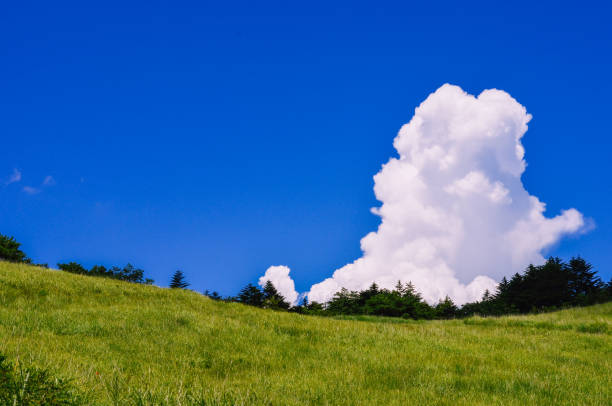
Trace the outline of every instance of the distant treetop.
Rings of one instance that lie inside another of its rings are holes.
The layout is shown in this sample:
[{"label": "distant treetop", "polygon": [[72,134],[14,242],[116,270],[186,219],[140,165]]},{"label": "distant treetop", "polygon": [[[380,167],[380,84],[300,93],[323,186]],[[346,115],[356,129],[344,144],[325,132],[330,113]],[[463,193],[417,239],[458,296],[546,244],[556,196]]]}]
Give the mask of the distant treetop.
[{"label": "distant treetop", "polygon": [[173,274],[173,275],[171,279],[170,286],[170,288],[174,288],[183,289],[187,288],[190,284],[186,282],[185,277],[182,271],[178,270]]}]

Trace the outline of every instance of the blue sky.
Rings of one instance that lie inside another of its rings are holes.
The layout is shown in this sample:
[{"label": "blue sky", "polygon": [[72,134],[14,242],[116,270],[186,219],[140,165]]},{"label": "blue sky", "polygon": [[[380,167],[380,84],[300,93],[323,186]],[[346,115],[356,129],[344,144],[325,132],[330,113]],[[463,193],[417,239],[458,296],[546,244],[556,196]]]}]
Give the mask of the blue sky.
[{"label": "blue sky", "polygon": [[[612,34],[610,5],[585,2],[575,3],[522,4],[432,3],[425,9],[404,2],[368,4],[353,1],[289,6],[283,2],[244,3],[122,2],[21,2],[4,5],[0,18],[0,233],[14,235],[34,261],[52,263],[73,260],[89,265],[134,263],[163,286],[175,269],[183,269],[194,289],[233,294],[246,283],[256,281],[269,265],[288,264],[300,292],[329,275],[333,270],[360,256],[359,239],[378,226],[379,219],[368,211],[376,202],[372,177],[395,152],[391,143],[401,125],[409,121],[418,105],[443,83],[457,84],[473,95],[491,87],[507,91],[534,116],[524,140],[528,168],[522,179],[527,190],[547,204],[549,217],[574,206],[597,225],[588,234],[564,239],[546,253],[567,258],[579,254],[590,260],[607,280],[612,276],[611,163]],[[22,174],[20,182],[7,183],[16,168]],[[49,175],[55,184],[42,185]]]}]

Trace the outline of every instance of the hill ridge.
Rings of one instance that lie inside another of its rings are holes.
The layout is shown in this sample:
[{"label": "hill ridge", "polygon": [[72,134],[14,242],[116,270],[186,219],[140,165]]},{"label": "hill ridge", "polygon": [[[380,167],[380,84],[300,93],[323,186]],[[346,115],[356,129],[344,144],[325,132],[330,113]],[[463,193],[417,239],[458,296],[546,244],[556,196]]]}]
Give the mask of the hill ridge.
[{"label": "hill ridge", "polygon": [[612,303],[536,315],[440,321],[417,321],[363,317],[325,318],[264,310],[238,304],[214,301],[198,293],[77,275],[25,265],[0,262],[0,353],[58,371],[90,396],[92,404],[251,404],[291,405],[316,404],[590,404],[610,404],[612,399],[608,383],[612,375]]}]

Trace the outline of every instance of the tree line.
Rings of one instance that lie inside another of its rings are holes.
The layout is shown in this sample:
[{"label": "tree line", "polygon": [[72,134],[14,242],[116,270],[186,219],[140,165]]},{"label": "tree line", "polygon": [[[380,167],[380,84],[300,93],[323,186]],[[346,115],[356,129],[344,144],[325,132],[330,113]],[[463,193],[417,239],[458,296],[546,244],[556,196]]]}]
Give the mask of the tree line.
[{"label": "tree line", "polygon": [[[109,278],[133,283],[146,284],[154,284],[154,279],[144,277],[144,270],[136,267],[129,263],[123,267],[115,266],[108,268],[103,265],[95,265],[88,269],[82,265],[71,260],[70,262],[57,264],[59,270],[70,273],[88,276]],[[0,260],[17,263],[29,264],[48,268],[48,264],[35,264],[21,249],[21,244],[11,237],[0,234]],[[171,276],[169,287],[173,288],[186,289],[189,285],[182,271],[178,270]],[[216,291],[210,296],[214,299],[221,299],[221,297]]]},{"label": "tree line", "polygon": [[89,269],[76,262],[69,262],[67,263],[58,263],[57,265],[60,270],[71,273],[90,276],[110,278],[134,283],[149,284],[153,284],[154,280],[149,278],[144,278],[144,270],[135,267],[129,263],[122,267],[115,266],[108,268],[102,265],[95,265]]},{"label": "tree line", "polygon": [[[366,290],[350,291],[344,288],[334,294],[327,303],[309,302],[305,297],[298,306],[289,306],[270,281],[261,289],[250,283],[234,297],[221,298],[218,295],[212,299],[240,302],[252,306],[310,314],[329,316],[352,315],[366,315],[399,317],[413,319],[445,319],[467,317],[477,314],[484,316],[495,316],[547,311],[574,306],[581,306],[612,301],[612,280],[606,283],[599,278],[592,265],[580,257],[576,257],[567,262],[552,256],[543,265],[535,266],[530,264],[522,274],[517,273],[508,280],[505,276],[493,292],[485,291],[481,300],[458,306],[448,296],[434,305],[426,302],[410,282],[403,283],[399,280],[393,289],[380,288],[375,282]],[[284,304],[279,306],[270,301],[270,292],[274,292],[274,300]]]},{"label": "tree line", "polygon": [[588,305],[612,300],[612,279],[607,283],[603,282],[597,275],[591,264],[580,257],[573,258],[567,263],[558,258],[550,257],[545,264],[539,266],[529,265],[522,274],[517,273],[508,280],[505,276],[497,287],[496,292],[485,292],[481,301],[465,304],[461,310],[464,315],[478,314],[485,315],[498,315],[520,313],[526,313],[566,307]]},{"label": "tree line", "polygon": [[[129,263],[122,267],[115,266],[108,268],[102,265],[96,265],[88,269],[76,262],[72,261],[65,263],[58,263],[57,265],[60,270],[71,273],[89,276],[102,277],[120,280],[134,283],[149,284],[154,283],[153,279],[145,278],[143,270],[135,267]],[[0,234],[0,260],[18,263],[23,263],[48,268],[48,264],[35,264],[21,249],[21,244],[11,237]]]},{"label": "tree line", "polygon": [[[269,280],[261,288],[251,283],[247,285],[235,296],[222,297],[217,291],[202,293],[211,299],[242,303],[246,305],[269,309],[324,316],[361,315],[388,316],[415,319],[444,319],[466,317],[473,315],[494,316],[546,311],[567,307],[588,305],[612,300],[612,280],[606,283],[597,274],[590,263],[580,257],[575,257],[566,262],[552,256],[542,266],[529,265],[523,273],[516,273],[509,280],[504,276],[494,292],[486,291],[481,300],[457,306],[448,296],[434,305],[427,303],[411,283],[398,281],[393,289],[380,288],[375,282],[366,290],[350,291],[344,288],[339,291],[326,303],[310,302],[305,298],[297,305],[290,304]],[[95,265],[89,269],[75,262],[58,263],[58,268],[62,271],[89,276],[110,278],[134,283],[153,284],[154,280],[144,277],[144,271],[129,264],[123,267]],[[20,245],[14,238],[0,235],[0,260],[32,264],[32,260],[20,249]],[[189,286],[182,271],[176,270],[170,280],[170,288],[184,289]],[[46,264],[33,264],[47,267]]]}]

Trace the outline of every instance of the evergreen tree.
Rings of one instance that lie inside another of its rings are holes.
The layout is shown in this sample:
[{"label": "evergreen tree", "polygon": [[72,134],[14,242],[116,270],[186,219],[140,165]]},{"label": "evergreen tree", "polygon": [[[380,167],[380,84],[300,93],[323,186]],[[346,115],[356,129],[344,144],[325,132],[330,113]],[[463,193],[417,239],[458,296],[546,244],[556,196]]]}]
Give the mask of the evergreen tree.
[{"label": "evergreen tree", "polygon": [[360,302],[360,296],[358,292],[350,291],[343,287],[340,291],[336,292],[326,306],[326,311],[332,314],[363,314],[362,306]]},{"label": "evergreen tree", "polygon": [[264,293],[256,286],[250,283],[242,289],[239,293],[237,299],[240,302],[248,305],[260,307],[263,305],[264,299]]},{"label": "evergreen tree", "polygon": [[419,301],[423,299],[422,298],[420,294],[416,289],[410,280],[405,286],[404,284],[403,296],[406,297],[412,297],[419,300]]},{"label": "evergreen tree", "polygon": [[267,308],[278,309],[282,309],[286,310],[289,309],[290,305],[285,299],[278,291],[271,281],[269,279],[265,284],[263,290],[264,301],[263,306]]},{"label": "evergreen tree", "polygon": [[482,300],[483,302],[486,301],[490,300],[492,297],[489,290],[487,289],[486,289],[483,295]]},{"label": "evergreen tree", "polygon": [[173,275],[171,279],[170,286],[170,288],[174,288],[183,289],[187,288],[190,284],[186,282],[183,272],[179,270],[177,270]]},{"label": "evergreen tree", "polygon": [[570,286],[571,292],[574,297],[574,302],[578,304],[588,304],[597,301],[599,291],[603,290],[605,285],[600,278],[596,276],[597,271],[593,270],[592,265],[580,257],[573,257],[569,262],[567,267],[570,274]]},{"label": "evergreen tree", "polygon": [[320,303],[316,301],[312,301],[305,305],[305,313],[310,314],[323,314],[325,310],[323,305]]},{"label": "evergreen tree", "polygon": [[395,292],[391,292],[387,290],[380,290],[377,294],[371,297],[366,302],[364,307],[363,305],[362,313],[384,316],[401,317],[404,313],[404,307],[402,301],[402,297]]},{"label": "evergreen tree", "polygon": [[431,306],[424,301],[420,293],[417,291],[412,282],[408,282],[404,287],[404,293],[402,297],[403,305],[403,313],[402,317],[416,319],[429,319],[434,317],[436,311]]},{"label": "evergreen tree", "polygon": [[446,319],[455,318],[458,314],[458,308],[450,298],[449,296],[446,296],[444,300],[440,301],[435,308],[436,316],[439,318]]},{"label": "evergreen tree", "polygon": [[550,257],[545,264],[540,266],[536,266],[530,265],[523,276],[521,290],[521,301],[517,304],[521,312],[527,312],[540,309],[557,307],[570,302],[572,298],[570,283],[570,274],[567,270],[566,265],[558,258]]},{"label": "evergreen tree", "polygon": [[270,280],[267,280],[263,288],[264,298],[264,299],[268,299],[273,297],[279,295],[279,294],[276,288]]},{"label": "evergreen tree", "polygon": [[366,304],[364,303],[370,298],[376,296],[379,292],[379,287],[374,281],[367,290],[360,291],[359,294],[362,304]]},{"label": "evergreen tree", "polygon": [[404,292],[404,288],[405,289],[401,281],[399,279],[397,283],[396,283],[394,292],[396,292],[401,296],[403,296]]},{"label": "evergreen tree", "polygon": [[501,281],[498,285],[497,287],[497,291],[495,295],[496,298],[505,298],[507,295],[509,287],[509,283],[506,277],[504,276]]}]

